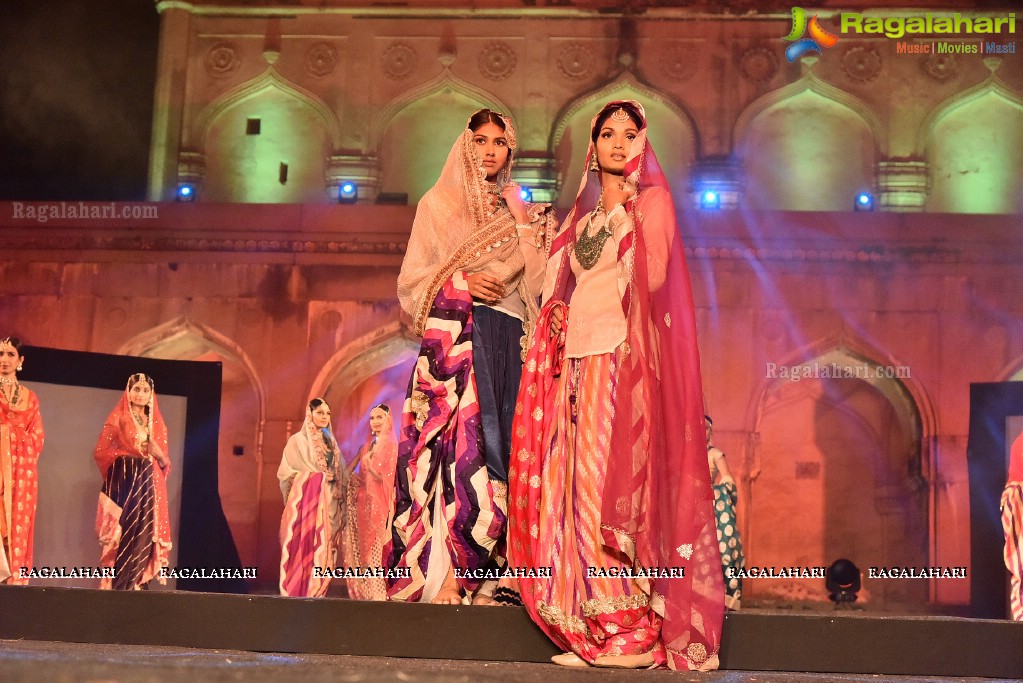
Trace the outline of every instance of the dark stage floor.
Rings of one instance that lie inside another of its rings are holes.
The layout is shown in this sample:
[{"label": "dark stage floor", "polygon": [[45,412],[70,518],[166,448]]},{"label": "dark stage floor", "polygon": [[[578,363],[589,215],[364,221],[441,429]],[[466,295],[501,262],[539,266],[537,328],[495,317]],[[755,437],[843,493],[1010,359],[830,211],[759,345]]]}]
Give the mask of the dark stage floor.
[{"label": "dark stage floor", "polygon": [[552,664],[451,660],[259,653],[227,650],[206,650],[172,647],[109,645],[0,640],[0,679],[6,682],[47,682],[131,683],[176,682],[184,683],[244,681],[248,683],[337,681],[367,683],[390,681],[423,681],[429,683],[478,683],[513,681],[584,681],[591,683],[602,681],[672,681],[702,683],[876,683],[883,682],[944,683],[954,681],[977,683],[1010,679],[791,673],[769,672],[720,671],[701,674],[663,671],[571,670]]}]

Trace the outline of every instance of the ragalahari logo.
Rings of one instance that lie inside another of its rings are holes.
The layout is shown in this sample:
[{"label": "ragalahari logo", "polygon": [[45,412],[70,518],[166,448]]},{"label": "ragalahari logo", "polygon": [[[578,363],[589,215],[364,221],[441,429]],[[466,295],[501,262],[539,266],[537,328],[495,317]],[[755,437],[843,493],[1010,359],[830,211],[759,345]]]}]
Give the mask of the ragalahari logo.
[{"label": "ragalahari logo", "polygon": [[[809,51],[822,52],[821,48],[830,48],[838,42],[838,36],[821,27],[817,14],[807,23],[806,13],[801,7],[792,7],[792,25],[790,34],[783,39],[793,43],[784,51],[788,62],[792,63]],[[810,37],[803,37],[808,32]]]}]

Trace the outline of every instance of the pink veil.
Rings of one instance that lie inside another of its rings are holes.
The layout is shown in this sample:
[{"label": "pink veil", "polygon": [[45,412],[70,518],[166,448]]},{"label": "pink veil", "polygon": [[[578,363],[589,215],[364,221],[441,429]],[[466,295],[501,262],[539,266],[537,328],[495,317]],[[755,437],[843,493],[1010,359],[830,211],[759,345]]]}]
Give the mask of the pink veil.
[{"label": "pink veil", "polygon": [[[625,204],[636,229],[621,242],[618,255],[619,289],[628,324],[627,349],[612,388],[615,414],[601,515],[603,542],[632,560],[637,567],[685,567],[684,579],[656,579],[650,587],[652,608],[663,616],[662,635],[672,668],[695,669],[714,665],[719,647],[723,618],[723,586],[713,512],[713,496],[706,460],[701,374],[692,290],[667,180],[646,137],[646,121],[642,105],[633,101],[618,101],[607,104],[603,110],[629,104],[644,118],[625,166],[625,178],[640,191]],[[544,290],[544,302],[570,301],[574,280],[568,261],[578,218],[593,210],[600,193],[599,172],[586,170],[573,207],[552,247],[552,260]],[[596,151],[591,141],[584,166],[588,169]]]}]

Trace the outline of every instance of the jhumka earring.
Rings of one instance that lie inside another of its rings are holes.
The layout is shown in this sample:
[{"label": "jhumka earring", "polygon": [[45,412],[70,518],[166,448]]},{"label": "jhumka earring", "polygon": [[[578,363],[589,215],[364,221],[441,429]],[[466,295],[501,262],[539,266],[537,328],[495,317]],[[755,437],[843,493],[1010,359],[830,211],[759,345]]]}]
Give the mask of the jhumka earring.
[{"label": "jhumka earring", "polygon": [[589,171],[599,171],[600,167],[595,154],[591,159],[589,166]]},{"label": "jhumka earring", "polygon": [[21,364],[19,364],[17,368],[17,372],[18,370],[19,372],[23,370],[23,365]]}]

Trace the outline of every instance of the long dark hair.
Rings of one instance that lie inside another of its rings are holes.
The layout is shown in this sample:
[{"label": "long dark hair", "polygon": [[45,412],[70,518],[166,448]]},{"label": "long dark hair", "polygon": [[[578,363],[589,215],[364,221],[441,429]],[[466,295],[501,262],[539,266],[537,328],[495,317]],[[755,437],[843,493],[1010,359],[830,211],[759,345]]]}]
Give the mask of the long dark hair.
[{"label": "long dark hair", "polygon": [[476,112],[470,117],[467,128],[475,132],[482,126],[488,123],[492,123],[496,125],[503,131],[507,132],[506,124],[499,113],[485,108]]}]

